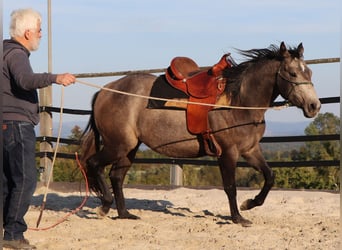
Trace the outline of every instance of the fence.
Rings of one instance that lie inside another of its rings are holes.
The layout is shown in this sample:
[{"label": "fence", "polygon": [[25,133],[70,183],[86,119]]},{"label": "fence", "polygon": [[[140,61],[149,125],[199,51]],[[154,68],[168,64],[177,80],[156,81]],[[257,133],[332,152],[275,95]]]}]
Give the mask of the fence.
[{"label": "fence", "polygon": [[[133,162],[144,164],[171,164],[170,176],[170,184],[178,186],[182,184],[182,165],[218,166],[217,160],[189,159],[161,158],[156,159],[146,158],[138,158]],[[283,136],[263,137],[260,143],[298,142],[319,141],[340,140],[340,134],[333,134],[331,135],[292,136]],[[290,162],[282,161],[274,161],[268,162],[271,168],[272,167],[321,166],[339,166],[341,161],[335,160],[326,160],[322,161],[294,161]],[[88,73],[76,74],[77,78],[101,77],[126,75],[132,73],[156,73],[165,72],[166,68],[156,69],[133,71],[107,72],[108,73]],[[327,58],[323,59],[307,60],[306,63],[308,64],[331,63],[340,62],[340,58]],[[77,115],[89,115],[91,111],[89,110],[79,110],[63,108],[63,113]],[[37,141],[41,143],[46,143],[52,145],[52,143],[57,141],[57,137],[47,136],[37,136]],[[50,117],[52,112],[61,112],[61,108],[48,106],[41,106],[39,111],[43,113],[46,112]],[[50,161],[54,154],[52,151],[40,150],[41,151],[36,153],[36,156],[41,158],[50,159]],[[321,104],[340,103],[340,97],[328,97],[326,98],[320,98]],[[80,141],[64,138],[60,138],[60,143],[66,144],[79,145]],[[74,159],[74,154],[61,153],[57,153],[56,158]],[[238,167],[250,167],[244,162],[238,162]],[[283,105],[285,102],[276,102],[275,105]],[[206,69],[210,67],[200,67]]]}]

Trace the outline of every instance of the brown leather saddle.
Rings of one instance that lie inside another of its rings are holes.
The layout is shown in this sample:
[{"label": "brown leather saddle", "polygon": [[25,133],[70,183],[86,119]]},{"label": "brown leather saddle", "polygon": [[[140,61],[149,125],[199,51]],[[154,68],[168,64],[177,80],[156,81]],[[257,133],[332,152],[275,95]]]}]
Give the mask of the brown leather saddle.
[{"label": "brown leather saddle", "polygon": [[187,104],[186,113],[187,127],[190,133],[202,135],[205,150],[208,155],[221,156],[222,151],[219,145],[216,141],[209,126],[208,115],[209,111],[213,109],[213,106],[205,105],[200,104],[215,104],[218,99],[225,89],[226,79],[222,77],[222,73],[225,68],[230,67],[234,65],[232,59],[231,61],[228,53],[222,56],[219,62],[208,70],[201,70],[193,60],[187,57],[175,57],[166,71],[165,75],[168,82],[174,87],[186,93],[189,97],[189,102],[193,102]]}]

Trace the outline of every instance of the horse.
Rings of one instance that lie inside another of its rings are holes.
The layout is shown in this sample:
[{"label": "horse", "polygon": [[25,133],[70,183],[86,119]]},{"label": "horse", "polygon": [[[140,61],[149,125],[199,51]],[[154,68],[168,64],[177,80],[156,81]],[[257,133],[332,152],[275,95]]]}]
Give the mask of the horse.
[{"label": "horse", "polygon": [[[223,188],[228,198],[232,222],[244,226],[251,226],[252,222],[241,215],[236,200],[237,193],[235,175],[238,160],[240,156],[244,158],[248,164],[262,174],[264,178],[264,183],[259,193],[252,199],[248,199],[241,204],[240,211],[247,210],[263,204],[270,190],[274,184],[275,175],[264,158],[259,142],[265,131],[265,113],[279,95],[294,106],[301,109],[305,117],[310,118],[315,117],[320,110],[321,104],[311,81],[312,71],[306,64],[303,57],[304,49],[302,42],[297,46],[288,46],[282,41],[280,46],[273,44],[264,49],[237,50],[246,60],[232,67],[225,68],[222,73],[222,77],[226,79],[224,93],[226,98],[230,97],[231,108],[222,108],[212,109],[208,114],[208,119],[215,139],[222,149],[222,153],[217,158],[223,184]],[[125,176],[132,164],[139,146],[143,143],[157,153],[175,158],[197,158],[205,155],[203,148],[203,140],[187,130],[185,114],[185,110],[155,109],[146,108],[148,99],[122,94],[121,92],[132,93],[136,95],[149,96],[153,84],[158,76],[145,73],[132,73],[108,84],[102,89],[95,93],[92,102],[92,109],[88,125],[84,132],[81,144],[81,162],[85,167],[90,188],[98,195],[102,205],[98,208],[98,214],[104,216],[108,213],[115,198],[118,218],[140,219],[127,210],[123,190],[123,184]],[[106,181],[105,168],[111,164],[109,175],[112,191]],[[120,91],[120,93],[107,91],[109,89]]]}]

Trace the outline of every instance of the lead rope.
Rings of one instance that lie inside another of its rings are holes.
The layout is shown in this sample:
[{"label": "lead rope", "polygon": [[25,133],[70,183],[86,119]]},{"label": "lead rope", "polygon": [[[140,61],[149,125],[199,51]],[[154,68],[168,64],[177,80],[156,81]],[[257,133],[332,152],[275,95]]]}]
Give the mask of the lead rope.
[{"label": "lead rope", "polygon": [[86,193],[84,198],[80,205],[75,209],[71,211],[55,223],[53,225],[43,228],[28,228],[31,230],[37,231],[41,231],[48,230],[64,222],[70,216],[76,213],[80,210],[82,209],[89,197],[90,192],[89,189],[88,181],[86,175],[86,173],[79,160],[77,152],[75,152],[75,155],[76,161],[78,165],[85,180]]},{"label": "lead rope", "polygon": [[47,195],[49,190],[49,186],[52,178],[53,170],[57,156],[58,149],[60,141],[62,128],[63,115],[64,103],[64,88],[65,88],[62,84],[61,97],[61,104],[59,120],[59,125],[58,134],[55,147],[52,164],[49,175],[48,174],[48,179],[43,199],[40,209],[40,213],[36,224],[36,228],[31,228],[29,229],[36,230],[46,230],[51,228],[61,223],[66,220],[66,218],[72,214],[73,214],[80,210],[84,205],[89,195],[88,183],[85,171],[84,170],[79,161],[78,156],[76,151],[75,155],[77,163],[80,169],[85,180],[86,188],[86,194],[84,199],[82,203],[79,207],[68,214],[63,219],[51,226],[47,228],[42,229],[38,229],[39,226],[42,218],[43,212],[44,211],[47,199]]},{"label": "lead rope", "polygon": [[64,103],[64,85],[62,85],[61,94],[61,104],[59,120],[59,125],[58,134],[56,142],[55,150],[54,152],[52,164],[50,169],[50,173],[48,175],[48,179],[44,195],[42,203],[40,209],[40,213],[37,221],[36,228],[38,228],[41,220],[46,203],[48,191],[52,176],[53,172],[53,168],[55,163],[56,158],[60,140],[62,128],[63,113]]},{"label": "lead rope", "polygon": [[118,90],[112,89],[87,82],[76,79],[76,82],[80,83],[84,85],[111,92],[117,93],[119,94],[147,99],[162,101],[170,101],[180,103],[188,104],[192,104],[204,106],[209,106],[219,108],[235,109],[254,110],[262,110],[269,109],[280,110],[288,107],[291,105],[288,103],[280,106],[262,107],[251,107],[239,106],[223,105],[211,104],[207,103],[195,102],[183,100],[177,100],[165,98],[161,98],[136,94]]}]

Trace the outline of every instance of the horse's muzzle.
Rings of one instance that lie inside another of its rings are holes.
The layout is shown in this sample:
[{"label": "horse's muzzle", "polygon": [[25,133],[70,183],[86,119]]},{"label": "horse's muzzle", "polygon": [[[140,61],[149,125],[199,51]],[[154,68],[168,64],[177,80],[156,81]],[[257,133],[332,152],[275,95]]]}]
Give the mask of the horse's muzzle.
[{"label": "horse's muzzle", "polygon": [[304,116],[308,118],[312,118],[316,116],[320,110],[321,106],[321,102],[317,99],[303,106],[303,110]]}]

